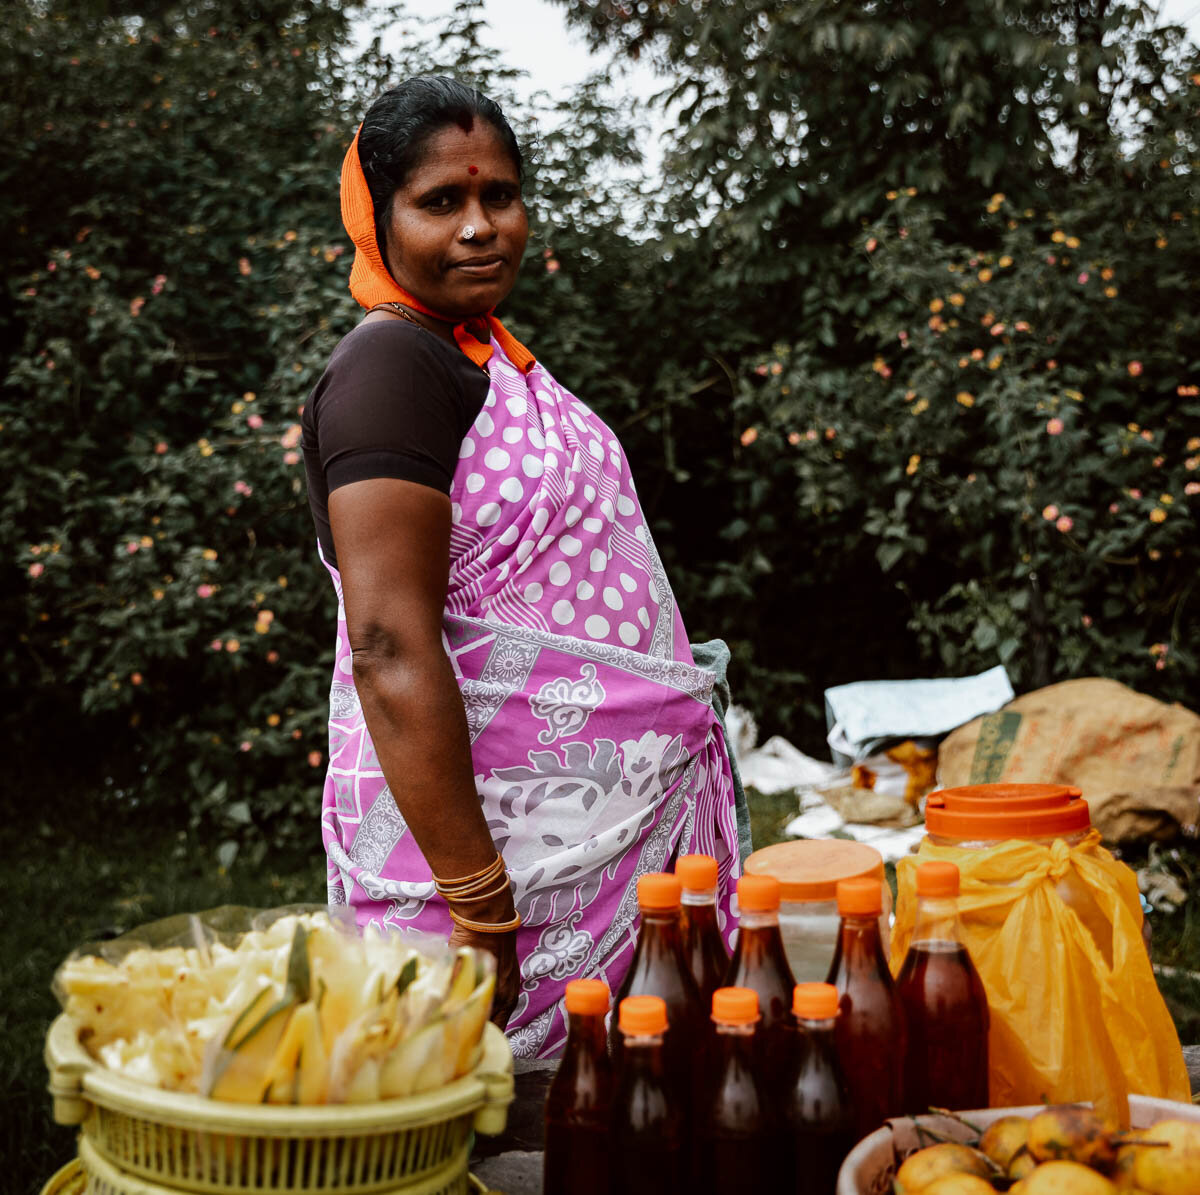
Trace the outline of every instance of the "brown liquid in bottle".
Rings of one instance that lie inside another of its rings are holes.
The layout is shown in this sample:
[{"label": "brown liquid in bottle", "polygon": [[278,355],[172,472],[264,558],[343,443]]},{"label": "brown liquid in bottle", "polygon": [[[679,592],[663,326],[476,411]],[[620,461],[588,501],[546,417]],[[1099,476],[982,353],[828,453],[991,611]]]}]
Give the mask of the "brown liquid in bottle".
[{"label": "brown liquid in bottle", "polygon": [[838,1002],[837,990],[826,984],[797,984],[795,999],[798,1043],[783,1109],[785,1131],[781,1136],[781,1173],[785,1179],[777,1189],[809,1195],[834,1195],[840,1166],[855,1142],[854,1118],[836,1043],[835,1024]]},{"label": "brown liquid in bottle", "polygon": [[701,1091],[695,1123],[695,1180],[700,1194],[725,1195],[735,1192],[757,1192],[771,1190],[778,1177],[771,1151],[778,1148],[770,1132],[770,1109],[765,1091],[757,1074],[758,1064],[754,1030],[759,1018],[757,995],[748,989],[720,988],[713,997],[713,1031],[707,1039],[701,1077]]},{"label": "brown liquid in bottle", "polygon": [[729,963],[729,956],[718,925],[716,902],[718,871],[716,859],[705,855],[694,854],[683,856],[677,861],[675,874],[680,878],[683,888],[680,916],[680,926],[684,957],[698,987],[702,1010],[710,1007],[713,993],[722,985]]},{"label": "brown liquid in bottle", "polygon": [[988,1107],[988,1043],[989,1018],[986,991],[965,947],[959,941],[957,909],[958,869],[951,863],[923,863],[918,869],[918,905],[913,939],[900,970],[897,988],[905,1010],[908,1033],[903,1069],[906,1111],[923,1114],[932,1106],[963,1110]]},{"label": "brown liquid in bottle", "polygon": [[[696,985],[683,955],[679,919],[681,885],[674,875],[656,873],[641,877],[638,884],[641,925],[634,957],[617,993],[617,1007],[628,996],[653,995],[665,1001],[670,1029],[664,1046],[669,1075],[681,1093],[691,1091],[695,1041],[706,1027]],[[618,1062],[624,1045],[615,1018],[609,1041]]]},{"label": "brown liquid in bottle", "polygon": [[837,890],[841,925],[828,980],[839,992],[839,1009],[835,1031],[839,1057],[854,1112],[856,1140],[870,1133],[903,1110],[902,1071],[906,1036],[904,1012],[882,950],[878,918],[882,906],[880,880],[856,879],[839,882]]},{"label": "brown liquid in bottle", "polygon": [[612,1116],[613,1076],[607,1049],[604,1018],[609,1006],[608,986],[597,980],[579,980],[567,984],[568,1040],[563,1056],[548,1093],[545,1111],[544,1195],[608,1195],[610,1186],[609,1137]]},{"label": "brown liquid in bottle", "polygon": [[624,1042],[618,1067],[610,1143],[611,1195],[683,1195],[687,1181],[684,1148],[684,1120],[678,1092],[668,1078],[662,1036],[669,1033],[664,1002],[656,997],[634,997],[621,1001],[619,1023]]},{"label": "brown liquid in bottle", "polygon": [[782,1062],[794,1045],[790,1013],[794,983],[778,925],[779,885],[773,877],[745,875],[738,882],[740,913],[738,938],[726,977],[726,986],[747,988],[757,993],[761,1018],[757,1037],[761,1071],[770,1095],[776,1095],[783,1080]]}]

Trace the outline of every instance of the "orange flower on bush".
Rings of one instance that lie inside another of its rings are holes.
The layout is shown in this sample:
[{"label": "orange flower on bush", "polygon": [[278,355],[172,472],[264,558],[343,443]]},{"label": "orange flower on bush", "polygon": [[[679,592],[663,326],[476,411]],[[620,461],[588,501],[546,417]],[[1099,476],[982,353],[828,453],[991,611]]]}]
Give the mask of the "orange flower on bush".
[{"label": "orange flower on bush", "polygon": [[1133,360],[1128,363],[1127,370],[1131,377],[1137,377],[1141,375],[1143,371],[1143,367],[1141,362],[1137,360]]},{"label": "orange flower on bush", "polygon": [[752,426],[747,428],[741,433],[740,442],[743,446],[749,446],[757,440],[758,436],[758,432],[756,428]]},{"label": "orange flower on bush", "polygon": [[1055,525],[1057,530],[1062,533],[1068,533],[1073,527],[1073,521],[1070,516],[1062,515],[1056,520]]},{"label": "orange flower on bush", "polygon": [[964,407],[972,407],[975,403],[975,397],[969,392],[965,391],[961,391],[956,394],[956,401]]},{"label": "orange flower on bush", "polygon": [[1043,508],[1042,515],[1043,519],[1050,522],[1055,521],[1060,515],[1059,509],[1055,504],[1050,504]]},{"label": "orange flower on bush", "polygon": [[1161,507],[1156,507],[1150,512],[1149,517],[1150,521],[1157,523],[1161,523],[1165,521],[1167,517],[1167,511]]}]

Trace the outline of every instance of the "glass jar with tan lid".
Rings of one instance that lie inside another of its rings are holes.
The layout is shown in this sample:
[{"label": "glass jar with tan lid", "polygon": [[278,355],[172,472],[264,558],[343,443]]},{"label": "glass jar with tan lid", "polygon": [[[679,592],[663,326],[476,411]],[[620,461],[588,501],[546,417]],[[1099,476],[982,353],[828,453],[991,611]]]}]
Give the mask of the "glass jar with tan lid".
[{"label": "glass jar with tan lid", "polygon": [[[756,851],[745,861],[746,874],[772,875],[781,885],[779,924],[787,957],[797,983],[824,981],[828,975],[838,937],[839,921],[836,898],[837,881],[861,877],[885,879],[881,853],[869,846],[841,838],[786,841]],[[890,887],[884,882],[880,931],[885,953],[888,949],[892,901]]]}]

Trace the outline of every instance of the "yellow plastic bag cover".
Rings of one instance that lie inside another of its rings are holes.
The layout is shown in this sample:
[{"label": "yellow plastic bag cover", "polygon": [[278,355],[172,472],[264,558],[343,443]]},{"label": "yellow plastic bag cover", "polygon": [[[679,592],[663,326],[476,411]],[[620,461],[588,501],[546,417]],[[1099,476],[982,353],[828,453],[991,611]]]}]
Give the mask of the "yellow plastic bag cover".
[{"label": "yellow plastic bag cover", "polygon": [[916,907],[916,870],[920,861],[947,860],[959,865],[961,880],[959,906],[964,942],[985,985],[989,1004],[990,1100],[992,1107],[1093,1100],[1103,1117],[1125,1128],[1129,1123],[1127,1095],[1135,1093],[1190,1102],[1190,1087],[1177,1032],[1155,982],[1141,932],[1142,913],[1134,874],[1100,845],[1100,834],[1093,829],[1077,846],[1011,840],[986,849],[965,849],[922,841],[917,855],[897,863],[898,896],[890,959],[892,973],[898,973],[911,939]]}]

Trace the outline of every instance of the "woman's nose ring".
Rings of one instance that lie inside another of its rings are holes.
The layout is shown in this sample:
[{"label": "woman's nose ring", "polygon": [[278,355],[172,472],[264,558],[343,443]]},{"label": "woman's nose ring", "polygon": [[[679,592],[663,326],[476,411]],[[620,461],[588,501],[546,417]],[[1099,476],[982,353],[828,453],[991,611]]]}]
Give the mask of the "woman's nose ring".
[{"label": "woman's nose ring", "polygon": [[476,234],[476,228],[472,225],[468,224],[463,227],[460,235],[462,240],[468,241],[474,238]]}]

